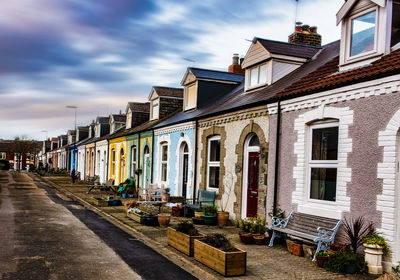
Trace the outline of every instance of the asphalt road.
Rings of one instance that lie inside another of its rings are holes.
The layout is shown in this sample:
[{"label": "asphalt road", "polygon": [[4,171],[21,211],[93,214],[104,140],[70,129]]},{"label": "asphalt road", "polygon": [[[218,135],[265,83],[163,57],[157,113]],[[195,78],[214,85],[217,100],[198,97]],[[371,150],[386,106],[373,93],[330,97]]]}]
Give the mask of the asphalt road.
[{"label": "asphalt road", "polygon": [[33,181],[28,175],[21,173],[0,171],[0,279],[31,279],[35,280],[50,279],[97,279],[197,279],[150,248],[93,212],[84,208],[78,203],[58,194],[39,180]]}]

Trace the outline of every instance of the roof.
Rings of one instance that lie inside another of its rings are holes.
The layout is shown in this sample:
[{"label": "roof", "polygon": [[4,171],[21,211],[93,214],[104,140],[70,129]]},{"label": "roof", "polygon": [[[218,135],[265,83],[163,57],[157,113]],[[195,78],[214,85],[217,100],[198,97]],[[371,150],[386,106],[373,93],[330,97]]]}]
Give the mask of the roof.
[{"label": "roof", "polygon": [[154,86],[153,88],[156,92],[159,97],[168,97],[183,98],[183,89],[181,88],[164,87],[160,86]]},{"label": "roof", "polygon": [[10,141],[2,141],[4,140],[0,141],[0,152],[12,152],[13,145],[11,144],[14,142]]},{"label": "roof", "polygon": [[244,83],[237,87],[224,97],[217,102],[212,102],[216,105],[208,107],[210,108],[202,114],[201,117],[207,117],[207,116],[219,114],[224,111],[236,110],[247,107],[265,104],[272,101],[280,93],[293,84],[322,66],[331,61],[331,60],[339,55],[340,40],[324,46],[309,62],[304,64],[292,72],[270,85],[260,89],[247,92],[244,92]]},{"label": "roof", "polygon": [[126,122],[126,115],[118,114],[113,114],[112,116],[115,122],[119,122],[124,123]]},{"label": "roof", "polygon": [[136,102],[128,102],[127,107],[131,109],[131,111],[140,112],[150,112],[150,103],[148,102],[144,103]]},{"label": "roof", "polygon": [[102,117],[98,116],[96,119],[96,123],[98,123],[105,124],[109,122],[109,117]]},{"label": "roof", "polygon": [[[224,81],[234,82],[239,83],[243,81],[244,80],[244,76],[243,74],[233,73],[222,71],[204,69],[189,67],[187,71],[188,74],[189,70],[197,79],[206,79]],[[186,78],[187,74],[185,74],[184,79]]]},{"label": "roof", "polygon": [[287,97],[300,94],[311,93],[318,91],[330,89],[343,86],[357,82],[361,82],[386,76],[400,73],[400,50],[396,50],[365,66],[346,71],[338,72],[339,57],[338,56],[300,80],[294,83],[276,96],[279,97]]},{"label": "roof", "polygon": [[310,59],[319,51],[321,50],[321,47],[311,46],[292,43],[283,42],[258,38],[254,38],[259,41],[264,48],[269,52],[273,54],[278,54],[297,57]]},{"label": "roof", "polygon": [[89,126],[78,126],[77,130],[84,131],[88,131],[89,130]]}]

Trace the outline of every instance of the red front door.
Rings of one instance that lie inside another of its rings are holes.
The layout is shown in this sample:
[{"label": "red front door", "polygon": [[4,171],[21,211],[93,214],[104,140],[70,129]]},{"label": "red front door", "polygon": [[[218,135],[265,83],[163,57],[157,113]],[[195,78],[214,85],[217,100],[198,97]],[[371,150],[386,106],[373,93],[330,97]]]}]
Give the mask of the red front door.
[{"label": "red front door", "polygon": [[257,152],[250,152],[249,154],[248,171],[248,185],[247,198],[247,217],[256,217],[257,215],[258,192],[258,188],[259,166],[259,153]]}]

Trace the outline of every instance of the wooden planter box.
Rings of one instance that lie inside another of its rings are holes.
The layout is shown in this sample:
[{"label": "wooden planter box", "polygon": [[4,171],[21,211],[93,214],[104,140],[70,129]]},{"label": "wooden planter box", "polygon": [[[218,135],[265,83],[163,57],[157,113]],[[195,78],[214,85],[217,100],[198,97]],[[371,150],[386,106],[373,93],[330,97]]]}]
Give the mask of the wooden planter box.
[{"label": "wooden planter box", "polygon": [[194,242],[194,258],[198,261],[220,273],[225,276],[233,276],[244,275],[246,272],[246,257],[247,253],[239,249],[234,252],[225,252],[209,245],[201,241],[196,239]]},{"label": "wooden planter box", "polygon": [[100,207],[104,207],[108,206],[108,201],[103,199],[97,198],[93,198],[92,200],[92,204],[93,204]]},{"label": "wooden planter box", "polygon": [[139,223],[142,223],[142,215],[140,215],[136,213],[127,213],[127,216],[131,219]]},{"label": "wooden planter box", "polygon": [[204,237],[203,233],[198,236],[190,236],[181,232],[177,231],[173,228],[172,227],[168,227],[167,235],[168,245],[169,245],[189,256],[193,256],[194,248],[194,240],[197,239]]}]

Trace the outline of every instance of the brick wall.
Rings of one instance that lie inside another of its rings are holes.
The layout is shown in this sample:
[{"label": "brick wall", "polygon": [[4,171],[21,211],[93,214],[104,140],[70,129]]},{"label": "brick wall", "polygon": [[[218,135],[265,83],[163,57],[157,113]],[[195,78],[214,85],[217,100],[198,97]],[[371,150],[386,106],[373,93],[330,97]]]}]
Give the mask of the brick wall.
[{"label": "brick wall", "polygon": [[144,123],[144,122],[149,121],[150,113],[148,112],[132,112],[132,123],[131,127],[134,127]]},{"label": "brick wall", "polygon": [[321,46],[321,35],[315,33],[299,32],[295,32],[290,35],[289,36],[288,42],[290,43],[294,43],[298,44],[314,46]]},{"label": "brick wall", "polygon": [[159,117],[161,119],[178,110],[178,109],[182,109],[183,103],[183,99],[164,98],[160,98]]}]

